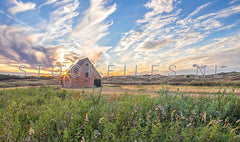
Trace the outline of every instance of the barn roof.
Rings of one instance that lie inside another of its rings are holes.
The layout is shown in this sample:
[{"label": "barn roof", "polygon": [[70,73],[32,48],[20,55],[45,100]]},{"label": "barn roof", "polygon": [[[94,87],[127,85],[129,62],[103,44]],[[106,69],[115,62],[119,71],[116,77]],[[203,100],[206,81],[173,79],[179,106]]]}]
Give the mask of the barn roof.
[{"label": "barn roof", "polygon": [[[80,60],[74,65],[78,65],[81,66],[85,61],[89,61],[90,64],[94,67],[93,65],[88,58],[85,58]],[[71,74],[70,73],[71,69],[71,66],[67,71],[67,73]],[[97,71],[95,73],[99,75],[97,76],[100,76],[101,78],[101,76],[95,68],[93,68]],[[77,68],[74,68],[73,73],[77,72]],[[73,75],[69,75],[70,79],[72,76]]]},{"label": "barn roof", "polygon": [[[80,60],[74,65],[78,65],[81,66],[87,59],[89,62],[88,58],[85,58]],[[75,73],[79,70],[77,68],[74,68],[73,73]],[[71,67],[70,67],[67,72],[70,73],[71,71]],[[71,75],[70,76],[71,78]]]},{"label": "barn roof", "polygon": [[87,60],[89,59],[87,58],[85,58],[80,60],[75,64],[78,64],[80,66]]}]

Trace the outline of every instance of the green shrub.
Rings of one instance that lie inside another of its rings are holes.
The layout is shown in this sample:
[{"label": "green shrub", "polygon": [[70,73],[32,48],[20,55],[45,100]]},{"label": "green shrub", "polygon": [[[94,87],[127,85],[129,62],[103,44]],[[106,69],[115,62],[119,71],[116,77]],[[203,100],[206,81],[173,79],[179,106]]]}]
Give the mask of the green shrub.
[{"label": "green shrub", "polygon": [[91,93],[84,96],[84,91],[80,94],[55,87],[43,86],[39,88],[16,89],[0,91],[1,106],[0,111],[0,141],[79,141],[83,140],[88,141],[239,141],[240,113],[240,98],[232,93],[226,96],[225,92],[220,92],[214,96],[207,95],[203,97],[193,97],[188,94],[183,94],[170,92],[168,87],[161,89],[158,96],[154,97],[146,95],[136,96],[126,94],[116,100],[110,101],[101,95],[101,91],[96,93]]}]

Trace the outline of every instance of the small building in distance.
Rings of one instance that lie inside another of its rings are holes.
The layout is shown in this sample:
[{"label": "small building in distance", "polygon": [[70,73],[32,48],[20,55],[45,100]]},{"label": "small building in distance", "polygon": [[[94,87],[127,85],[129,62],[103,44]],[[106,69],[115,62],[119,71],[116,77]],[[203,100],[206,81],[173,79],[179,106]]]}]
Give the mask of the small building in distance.
[{"label": "small building in distance", "polygon": [[88,58],[83,58],[85,59],[80,60],[74,65],[65,73],[60,77],[59,84],[60,87],[71,88],[79,88],[88,87],[92,87],[96,86],[97,87],[101,87],[102,85],[101,76],[98,72],[94,67],[92,63],[90,62]]}]

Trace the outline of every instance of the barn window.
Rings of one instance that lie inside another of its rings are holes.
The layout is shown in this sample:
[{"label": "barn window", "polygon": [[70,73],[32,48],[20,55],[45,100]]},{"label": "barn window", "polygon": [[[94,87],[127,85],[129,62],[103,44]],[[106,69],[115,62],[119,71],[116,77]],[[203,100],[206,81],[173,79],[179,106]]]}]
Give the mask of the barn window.
[{"label": "barn window", "polygon": [[85,72],[85,77],[88,78],[89,77],[89,73],[87,72]]}]

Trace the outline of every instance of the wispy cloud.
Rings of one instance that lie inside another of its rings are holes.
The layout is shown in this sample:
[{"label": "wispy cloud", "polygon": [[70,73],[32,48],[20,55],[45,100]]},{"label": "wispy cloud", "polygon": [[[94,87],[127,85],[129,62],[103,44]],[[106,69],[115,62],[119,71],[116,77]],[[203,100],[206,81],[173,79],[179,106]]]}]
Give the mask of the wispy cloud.
[{"label": "wispy cloud", "polygon": [[165,39],[161,40],[157,40],[159,41],[155,40],[154,40],[144,43],[143,46],[140,47],[143,49],[149,50],[152,49],[159,49],[166,46],[170,41],[171,43],[171,39]]},{"label": "wispy cloud", "polygon": [[[78,0],[65,0],[59,1],[53,0],[49,0],[39,6],[39,11],[43,5],[52,5],[56,7],[50,14],[49,19],[42,20],[40,28],[30,28],[26,25],[18,26],[14,25],[8,26],[1,25],[0,29],[1,37],[2,44],[1,42],[0,49],[1,53],[0,55],[1,59],[6,61],[10,60],[15,63],[24,63],[30,65],[42,64],[46,67],[49,67],[54,64],[59,63],[69,65],[77,59],[87,57],[94,62],[96,62],[103,55],[107,57],[108,55],[103,53],[112,48],[99,45],[98,41],[108,34],[108,29],[113,23],[112,21],[108,22],[105,22],[108,16],[112,14],[116,9],[116,4],[111,5],[106,7],[106,1],[100,0],[90,0],[90,7],[83,13],[83,17],[80,18],[78,23],[73,24],[73,19],[79,15],[78,9],[80,4]],[[18,6],[26,7],[23,9],[19,9],[16,11],[9,9],[14,14],[28,10],[32,10],[26,8],[34,3],[25,3],[12,0],[11,2]]]},{"label": "wispy cloud", "polygon": [[113,23],[114,22],[108,23],[105,22],[106,18],[113,13],[116,9],[116,4],[114,4],[108,7],[105,7],[105,3],[107,3],[103,0],[91,0],[89,10],[85,11],[84,16],[76,27],[74,27],[73,31],[70,33],[69,38],[71,41],[75,46],[75,52],[78,53],[83,56],[88,57],[95,62],[99,59],[101,55],[109,49],[112,47],[108,47],[100,46],[97,42],[109,33],[107,32],[109,28]]},{"label": "wispy cloud", "polygon": [[14,15],[21,12],[32,10],[34,10],[36,6],[36,4],[32,2],[29,2],[25,3],[21,1],[13,0],[9,0],[9,3],[14,5],[8,9],[9,12]]},{"label": "wispy cloud", "polygon": [[42,64],[46,66],[44,67],[49,67],[54,60],[55,59],[51,59],[49,55],[54,55],[55,53],[50,51],[52,50],[51,49],[47,49],[41,46],[35,46],[32,39],[30,33],[34,30],[30,28],[15,27],[7,26],[2,25],[1,27],[0,25],[0,42],[1,40],[0,47],[0,53],[1,53],[0,57],[7,62],[9,61],[11,62],[23,64],[33,65],[38,64]]},{"label": "wispy cloud", "polygon": [[230,3],[231,4],[233,4],[240,1],[240,0],[231,0]]},{"label": "wispy cloud", "polygon": [[72,0],[71,3],[68,3],[64,5],[62,5],[58,7],[53,11],[50,13],[50,17],[48,21],[44,23],[42,23],[44,32],[42,39],[39,42],[40,44],[51,45],[53,41],[54,42],[58,44],[63,44],[67,42],[65,39],[66,39],[67,35],[71,33],[72,31],[72,26],[73,24],[72,19],[80,14],[75,10],[77,10],[79,5],[79,1],[77,0]]},{"label": "wispy cloud", "polygon": [[38,11],[40,11],[41,7],[46,6],[44,5],[49,5],[54,3],[58,1],[56,0],[47,0],[46,2],[42,4],[38,7]]},{"label": "wispy cloud", "polygon": [[[197,53],[196,55],[192,53],[190,54],[185,51],[196,50],[195,48],[191,48],[192,45],[204,40],[211,34],[217,31],[223,30],[231,28],[236,24],[226,25],[220,19],[225,18],[240,12],[240,5],[233,5],[226,8],[221,9],[216,12],[203,15],[201,15],[201,10],[208,8],[211,3],[206,3],[198,7],[184,18],[180,13],[182,12],[182,9],[178,8],[179,1],[169,0],[171,1],[157,0],[152,0],[143,5],[147,8],[151,9],[151,11],[147,12],[143,18],[136,21],[140,28],[137,30],[132,30],[124,34],[123,35],[116,48],[112,50],[112,54],[116,54],[119,56],[113,58],[115,62],[121,62],[120,58],[126,54],[133,53],[125,60],[130,60],[136,64],[141,62],[147,61],[146,64],[150,63],[153,64],[161,62],[160,64],[166,68],[168,66],[162,65],[164,64],[179,63],[188,60],[189,64],[189,68],[195,62],[199,63],[199,62],[208,60],[205,53],[201,54]],[[181,63],[183,64],[178,66],[184,67],[185,63]],[[211,58],[213,57],[212,54],[207,54]],[[218,52],[223,51],[220,48]],[[229,46],[225,47],[229,49]],[[158,59],[162,57],[162,60]]]},{"label": "wispy cloud", "polygon": [[[14,0],[10,0],[11,5],[8,9],[13,16],[8,15],[1,10],[0,13],[22,24],[12,25],[4,25],[0,26],[1,40],[5,42],[0,44],[0,63],[9,61],[13,64],[18,63],[26,63],[32,65],[41,62],[47,66],[60,62],[68,65],[80,58],[88,57],[92,61],[105,65],[112,64],[117,64],[121,66],[125,64],[132,65],[138,64],[144,66],[151,64],[161,64],[160,68],[167,68],[169,64],[177,63],[184,68],[193,64],[199,63],[203,64],[207,63],[212,64],[210,60],[218,60],[217,64],[228,63],[228,67],[234,66],[229,61],[239,61],[235,57],[231,59],[231,53],[235,56],[239,52],[238,48],[240,36],[230,36],[225,38],[209,39],[214,33],[230,30],[235,27],[240,26],[236,23],[226,22],[226,19],[240,13],[240,5],[238,5],[236,0],[229,2],[229,4],[219,9],[211,9],[216,2],[208,2],[198,6],[195,10],[187,11],[179,7],[182,1],[176,0],[150,0],[141,6],[148,11],[136,20],[135,27],[122,34],[116,47],[100,45],[103,38],[111,32],[110,27],[116,22],[107,18],[117,10],[117,5],[103,0],[90,0],[88,7],[83,7],[87,9],[80,9],[81,3],[77,0],[46,0],[42,3],[38,3],[38,10],[40,21],[37,27],[30,28],[25,24],[13,17],[18,13],[30,10],[35,10],[36,4],[32,2],[25,2]],[[46,17],[42,7],[47,5],[52,8]],[[225,62],[219,55],[226,57],[230,60]]]},{"label": "wispy cloud", "polygon": [[233,69],[240,68],[240,65],[237,63],[240,62],[240,57],[239,59],[238,54],[240,54],[240,45],[239,38],[240,40],[240,35],[235,35],[237,36],[231,36],[217,39],[213,42],[204,46],[197,47],[186,50],[186,54],[183,55],[186,57],[180,57],[178,60],[176,57],[176,60],[171,62],[171,64],[175,64],[179,66],[186,67],[190,67],[192,63],[193,64],[206,65],[228,65],[228,67]]},{"label": "wispy cloud", "polygon": [[211,4],[210,2],[208,3],[207,3],[199,7],[193,12],[188,15],[185,19],[188,19],[192,17],[198,13],[200,13],[198,12]]}]

